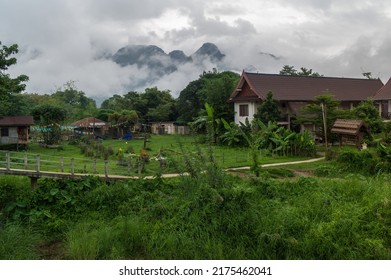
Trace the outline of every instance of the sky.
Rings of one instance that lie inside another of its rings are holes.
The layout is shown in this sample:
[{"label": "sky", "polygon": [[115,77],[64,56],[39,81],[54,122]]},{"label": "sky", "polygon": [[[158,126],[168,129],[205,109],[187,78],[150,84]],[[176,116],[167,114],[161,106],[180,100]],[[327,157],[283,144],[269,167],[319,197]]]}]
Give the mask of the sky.
[{"label": "sky", "polygon": [[[0,40],[3,45],[19,44],[18,63],[9,69],[11,76],[24,74],[30,77],[26,90],[31,93],[49,94],[60,88],[69,81],[74,81],[77,88],[96,100],[101,101],[115,94],[124,94],[131,90],[143,91],[136,87],[138,81],[148,76],[148,69],[139,69],[135,66],[121,67],[103,56],[107,54],[113,54],[119,49],[128,45],[157,45],[167,53],[179,49],[191,56],[204,42],[213,42],[226,55],[219,71],[229,70],[240,73],[244,70],[263,73],[278,73],[284,65],[292,65],[297,69],[305,67],[325,76],[363,78],[362,72],[371,72],[373,77],[380,78],[385,84],[391,76],[391,7],[386,0],[352,0],[348,1],[332,0],[234,0],[202,0],[196,1],[182,0],[15,0],[0,0]],[[173,73],[147,86],[156,86],[162,90],[170,90],[175,98],[190,81],[197,79],[202,72],[212,70],[215,64],[206,62],[201,65],[186,64]]]}]

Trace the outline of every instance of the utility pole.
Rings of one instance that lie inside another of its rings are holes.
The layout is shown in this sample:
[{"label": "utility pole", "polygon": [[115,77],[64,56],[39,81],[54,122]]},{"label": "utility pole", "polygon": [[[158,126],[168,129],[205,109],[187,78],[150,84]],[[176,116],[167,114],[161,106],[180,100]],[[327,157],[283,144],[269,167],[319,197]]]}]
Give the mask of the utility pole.
[{"label": "utility pole", "polygon": [[323,120],[324,134],[325,140],[325,144],[327,150],[328,147],[327,130],[327,106],[322,102],[321,104]]}]

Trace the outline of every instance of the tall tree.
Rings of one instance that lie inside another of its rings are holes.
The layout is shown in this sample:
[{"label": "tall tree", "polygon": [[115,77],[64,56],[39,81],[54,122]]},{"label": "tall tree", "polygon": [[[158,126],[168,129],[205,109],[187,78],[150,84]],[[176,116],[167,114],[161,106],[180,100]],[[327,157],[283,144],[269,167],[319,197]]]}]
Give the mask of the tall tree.
[{"label": "tall tree", "polygon": [[60,107],[48,104],[43,104],[37,106],[32,109],[32,114],[36,123],[39,125],[43,134],[44,142],[46,144],[52,144],[56,143],[60,141],[61,132],[60,129],[60,125],[65,121],[66,117],[66,110]]},{"label": "tall tree", "polygon": [[140,121],[144,122],[157,121],[162,121],[175,120],[177,115],[176,110],[175,101],[168,90],[160,90],[156,87],[144,89],[146,91],[140,93],[132,91],[123,96],[119,95],[115,95],[102,103],[101,109],[109,109],[118,112],[125,110],[132,110],[136,111]]},{"label": "tall tree", "polygon": [[21,102],[22,96],[16,94],[23,92],[26,86],[23,82],[27,82],[29,78],[25,75],[20,75],[16,78],[12,78],[6,72],[10,66],[17,64],[17,59],[12,56],[18,53],[18,45],[14,44],[8,47],[4,45],[0,42],[0,116],[9,115],[14,115],[18,113],[19,108],[17,108],[15,102]]},{"label": "tall tree", "polygon": [[273,93],[269,90],[265,99],[260,105],[258,108],[257,114],[254,117],[260,120],[264,123],[268,123],[269,121],[274,122],[278,121],[281,115],[281,113],[279,109],[279,102],[275,99],[273,97]]},{"label": "tall tree", "polygon": [[136,111],[132,110],[123,110],[120,112],[114,112],[108,115],[108,119],[112,124],[113,126],[117,128],[117,137],[121,137],[124,136],[124,130],[130,130],[132,126],[134,126],[138,121],[138,116]]},{"label": "tall tree", "polygon": [[236,84],[239,79],[239,75],[230,71],[220,72],[214,71],[212,72],[205,72],[196,80],[189,83],[181,92],[177,100],[178,116],[178,121],[190,122],[199,116],[201,111],[204,110],[204,104],[208,103],[214,110],[217,119],[222,117],[230,122],[234,115],[232,104],[226,103]]},{"label": "tall tree", "polygon": [[[307,122],[314,123],[319,129],[320,133],[319,134],[324,140],[325,138],[324,120],[326,125],[326,132],[329,136],[331,128],[335,121],[341,113],[338,109],[339,101],[335,100],[333,95],[329,92],[325,92],[323,95],[317,96],[315,102],[308,104],[301,109],[302,115],[298,116],[297,120],[299,123],[303,123]],[[325,115],[325,120],[323,119]]]},{"label": "tall tree", "polygon": [[95,115],[97,111],[95,100],[91,98],[87,97],[83,91],[78,90],[73,81],[68,81],[64,86],[56,91],[52,96],[56,103],[56,105],[60,106],[66,110],[69,121],[74,121],[85,117],[89,117]]},{"label": "tall tree", "polygon": [[284,65],[282,69],[279,73],[280,75],[299,76],[305,76],[320,77],[324,75],[321,75],[317,72],[313,72],[313,70],[312,69],[308,69],[304,67],[301,67],[299,71],[294,68],[294,66]]},{"label": "tall tree", "polygon": [[372,99],[367,99],[369,100],[362,101],[358,106],[354,108],[353,113],[356,118],[363,120],[367,123],[372,132],[377,133],[381,132],[382,129],[384,125],[383,121]]}]

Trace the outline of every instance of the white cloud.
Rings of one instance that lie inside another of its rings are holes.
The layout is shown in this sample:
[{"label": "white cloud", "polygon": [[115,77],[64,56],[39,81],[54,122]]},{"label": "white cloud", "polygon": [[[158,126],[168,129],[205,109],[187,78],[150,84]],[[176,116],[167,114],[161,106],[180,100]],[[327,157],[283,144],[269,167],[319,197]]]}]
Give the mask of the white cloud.
[{"label": "white cloud", "polygon": [[[167,52],[180,48],[189,56],[205,42],[215,42],[226,56],[226,68],[239,71],[250,68],[261,72],[276,73],[286,64],[293,65],[297,68],[304,66],[325,75],[352,77],[360,77],[362,69],[375,75],[379,74],[386,81],[391,74],[390,60],[391,42],[388,32],[391,21],[391,13],[387,1],[375,0],[368,1],[306,0],[290,1],[286,0],[266,1],[252,0],[220,1],[163,0],[159,1],[148,0],[140,1],[114,0],[59,1],[43,0],[0,0],[0,39],[5,45],[18,43],[21,51],[18,64],[10,69],[12,75],[27,74],[30,78],[26,89],[32,92],[47,93],[70,80],[77,81],[77,86],[91,96],[108,97],[116,93],[124,93],[130,90],[139,90],[140,80],[145,80],[149,74],[147,70],[134,67],[120,67],[112,62],[98,58],[108,53],[113,53],[128,44],[151,44],[159,46]],[[190,81],[197,78],[205,70],[210,70],[215,66],[208,64],[198,68],[188,64],[183,66],[176,72],[157,81],[154,85],[177,93]],[[274,54],[278,59],[260,53]]]}]

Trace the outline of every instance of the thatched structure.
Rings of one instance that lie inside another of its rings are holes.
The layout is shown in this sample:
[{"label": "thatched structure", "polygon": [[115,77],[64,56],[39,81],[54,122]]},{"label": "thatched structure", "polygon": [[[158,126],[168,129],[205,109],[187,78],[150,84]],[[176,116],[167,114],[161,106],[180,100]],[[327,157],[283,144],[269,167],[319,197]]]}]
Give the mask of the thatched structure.
[{"label": "thatched structure", "polygon": [[361,148],[363,141],[365,135],[369,135],[370,133],[368,126],[363,120],[340,119],[337,119],[332,127],[331,132],[339,136],[340,145],[345,144],[350,144],[354,143],[358,148]]}]

